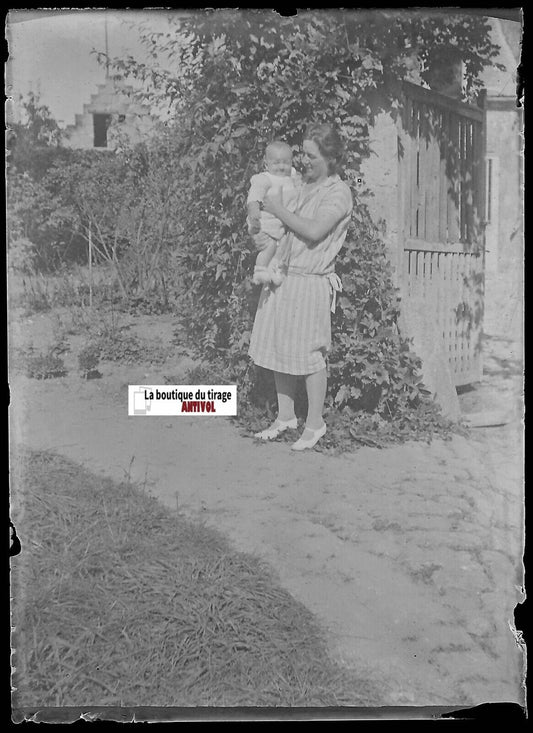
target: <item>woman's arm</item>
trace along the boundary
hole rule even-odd
[[[337,224],[344,216],[343,212],[331,211],[324,212],[324,215],[317,219],[311,219],[302,217],[287,210],[281,203],[281,196],[271,195],[266,195],[263,201],[263,209],[280,219],[284,225],[294,232],[297,236],[314,243],[321,241]]]

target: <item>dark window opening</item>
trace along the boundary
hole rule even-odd
[[[111,122],[111,114],[93,114],[94,136],[94,147],[107,147],[108,142],[107,139],[107,132]]]

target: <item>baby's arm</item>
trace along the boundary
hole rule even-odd
[[[268,190],[271,186],[271,182],[268,176],[264,173],[260,173],[252,176],[250,182],[250,187],[248,195],[247,202],[254,201],[262,201]]]
[[[248,217],[248,225],[249,233],[253,235],[259,233],[260,229],[260,206],[259,201],[250,201],[247,203]]]
[[[250,187],[247,199],[249,233],[253,235],[259,233],[260,229],[260,203],[263,199],[271,185],[270,179],[263,173],[252,176],[250,183]]]

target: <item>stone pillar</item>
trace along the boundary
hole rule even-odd
[[[361,172],[363,179],[363,188],[368,189],[370,193],[364,198],[374,222],[382,228],[383,236],[390,262],[393,268],[396,285],[400,287],[402,261],[400,251],[400,243],[403,237],[400,227],[399,195],[398,136],[396,124],[388,114],[382,113],[377,116],[375,125],[370,130],[370,145],[372,153],[368,159],[364,161],[361,167]]]

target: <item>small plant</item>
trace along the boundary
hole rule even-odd
[[[124,333],[124,328],[117,328],[111,331],[106,331],[95,338],[100,351],[100,359],[128,364],[133,364],[145,362],[153,364],[162,364],[167,360],[171,352],[170,348],[156,341],[146,340]]]
[[[92,379],[101,377],[102,375],[97,369],[100,360],[101,348],[98,343],[88,342],[81,350],[78,355],[78,365],[85,379]]]
[[[128,310],[130,314],[155,315],[160,315],[172,311],[169,302],[161,294],[157,292],[150,292],[130,298],[128,302]]]

